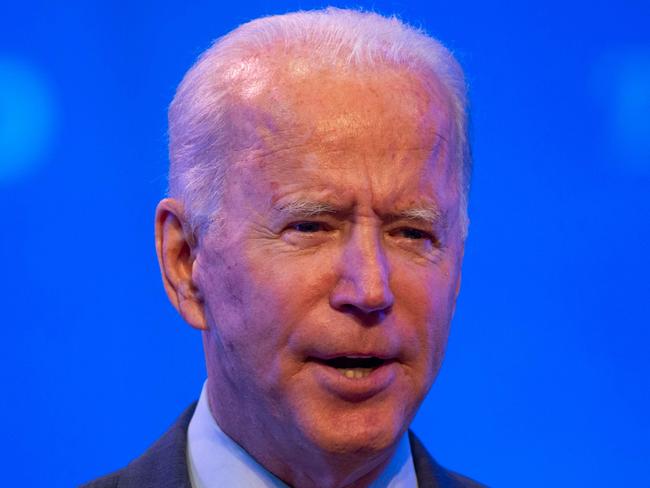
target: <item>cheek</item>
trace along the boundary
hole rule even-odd
[[[209,290],[206,294],[206,305],[209,309],[216,337],[224,349],[237,350],[237,356],[247,356],[248,364],[264,363],[264,373],[277,374],[280,369],[292,367],[288,350],[292,335],[300,331],[306,317],[326,296],[325,288],[331,279],[322,270],[332,268],[324,265],[322,257],[316,262],[308,256],[284,255],[268,249],[244,249],[239,253],[214,253],[203,279],[203,288]]]
[[[206,358],[210,374],[224,391],[229,391],[241,399],[246,398],[256,404],[264,404],[269,409],[275,402],[277,385],[284,374],[281,352],[285,341],[281,325],[283,310],[277,306],[283,299],[274,295],[266,283],[261,285],[257,277],[249,274],[246,267],[239,263],[222,260],[219,266],[214,266],[204,278],[209,291],[206,295],[206,308],[209,318],[209,337],[206,349]]]
[[[251,249],[247,254],[247,261],[250,265],[247,271],[254,289],[256,302],[260,308],[266,307],[291,321],[291,325],[296,325],[293,320],[298,320],[327,296],[336,280],[334,269],[335,250],[322,249],[318,251],[299,249],[287,249],[287,245],[283,240],[264,247]]]
[[[210,330],[210,334],[217,350],[213,353],[216,358],[225,364],[230,363],[232,367],[236,367],[240,357],[247,356],[246,345],[254,341],[259,334],[256,323],[252,320],[256,315],[250,304],[256,303],[253,295],[255,288],[250,276],[246,272],[246,268],[239,257],[229,248],[226,252],[220,249],[212,251],[203,255],[203,261],[197,281],[202,291],[204,298],[204,305]]]
[[[418,368],[435,374],[442,360],[447,342],[455,292],[453,273],[447,271],[446,263],[441,263],[432,267],[428,266],[415,268],[411,266],[408,273],[402,273],[396,277],[395,284],[396,289],[401,290],[398,303],[403,317],[402,324],[409,329],[403,333],[408,338],[411,352],[411,357]]]

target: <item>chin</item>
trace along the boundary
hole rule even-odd
[[[309,442],[322,452],[334,455],[360,455],[365,457],[384,452],[391,449],[395,446],[406,429],[410,420],[403,415],[403,409],[396,405],[392,405],[379,402],[368,401],[357,404],[338,405],[337,409],[324,405],[305,415],[303,430]]]

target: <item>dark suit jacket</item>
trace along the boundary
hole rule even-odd
[[[196,405],[194,403],[186,410],[169,430],[141,456],[128,464],[125,468],[81,486],[80,488],[191,488],[186,460],[187,429]],[[409,437],[419,488],[481,488],[483,485],[441,467],[430,455],[416,436],[409,430]]]

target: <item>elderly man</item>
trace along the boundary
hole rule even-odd
[[[449,52],[436,41],[394,19],[354,11],[331,9],[257,19],[224,36],[205,52],[183,80],[170,107],[170,196],[159,203],[156,215],[156,244],[165,290],[184,320],[202,332],[208,376],[199,400],[149,451],[120,471],[87,485],[95,487],[380,487],[473,487],[479,484],[439,467],[408,427],[440,368],[460,283],[464,244],[469,170],[463,74]]]

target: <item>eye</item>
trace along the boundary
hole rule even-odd
[[[403,228],[398,231],[402,236],[408,239],[414,240],[429,239],[433,237],[430,234],[424,231],[418,229],[412,228]]]
[[[321,222],[307,221],[300,222],[294,223],[289,226],[289,229],[294,230],[301,233],[314,233],[326,230],[325,225]]]
[[[284,241],[299,248],[317,246],[327,242],[335,235],[333,227],[325,222],[317,221],[300,221],[287,224],[282,233]]]
[[[401,227],[393,230],[391,233],[392,236],[398,239],[403,243],[412,247],[414,246],[418,249],[423,249],[432,250],[440,247],[440,242],[434,234],[421,229],[410,227]]]

